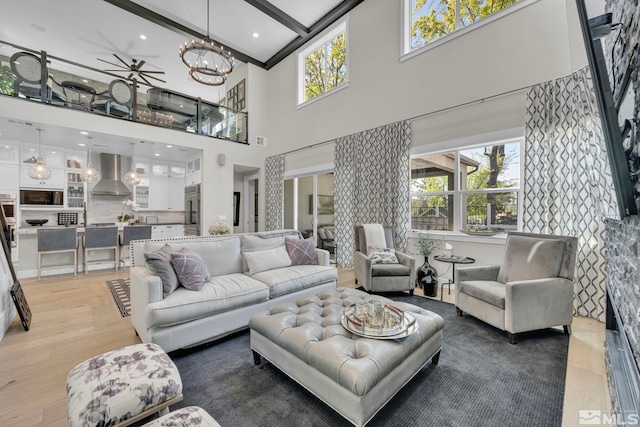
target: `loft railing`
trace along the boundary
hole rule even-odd
[[[12,96],[59,107],[77,109],[118,119],[179,130],[247,144],[248,132],[248,114],[225,106],[139,81],[134,75],[130,78],[80,64],[50,55],[43,51],[38,51],[1,41],[8,48],[10,56],[0,55],[0,93],[6,96]]]

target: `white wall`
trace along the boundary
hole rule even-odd
[[[404,119],[409,119],[450,107],[504,93],[569,74],[587,63],[585,58],[571,51],[582,47],[570,33],[580,29],[570,20],[575,20],[573,0],[539,0],[488,25],[482,26],[403,62],[400,61],[401,1],[368,0],[355,8],[349,15],[348,27],[349,59],[349,87],[301,108],[296,109],[296,56],[292,55],[273,68],[268,74],[269,108],[268,112],[270,153],[275,154],[321,142]],[[426,144],[522,126],[524,121],[524,92],[511,95],[438,114],[414,122],[412,139],[414,144]],[[313,163],[332,162],[331,150],[317,148],[305,153]]]

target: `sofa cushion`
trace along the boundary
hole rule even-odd
[[[193,292],[181,287],[161,301],[155,302],[148,305],[145,312],[147,328],[162,327],[183,323],[239,308],[267,301],[269,297],[269,289],[267,285],[246,275],[239,273],[212,277],[210,281],[205,283],[200,292]]]
[[[565,244],[564,241],[556,239],[544,239],[525,236],[513,235],[508,237],[504,252],[504,258],[499,271],[497,281],[504,283],[515,281],[530,280],[554,277],[558,276],[563,258]]]
[[[297,232],[290,231],[286,232],[271,233],[267,232],[254,235],[240,235],[241,243],[241,249],[243,254],[281,247],[285,247],[285,236],[298,236]],[[245,257],[243,257],[243,272],[247,272],[249,269]]]
[[[171,263],[171,254],[175,250],[168,244],[166,244],[159,249],[152,252],[145,252],[144,255],[146,260],[147,268],[155,275],[160,277],[163,287],[163,295],[165,297],[177,289],[179,285],[179,281],[175,271]]]
[[[338,275],[336,267],[332,267],[313,265],[298,265],[270,270],[258,273],[251,277],[267,284],[270,290],[270,298],[274,298],[334,280],[337,280]]]
[[[478,281],[473,280],[469,281],[464,281],[459,283],[459,292],[470,296],[502,309],[505,309],[505,291],[506,287],[503,283],[496,281]]]
[[[186,288],[193,291],[200,291],[205,282],[209,281],[210,275],[206,265],[200,255],[192,252],[188,248],[183,248],[179,252],[171,253],[171,260],[175,271],[181,284]]]
[[[287,237],[285,240],[287,252],[291,260],[291,265],[317,265],[318,263],[317,254],[315,246],[315,240],[312,238],[302,240],[297,238]]]
[[[249,274],[253,276],[257,273],[278,268],[290,266],[291,264],[291,260],[285,247],[281,246],[271,249],[260,251],[251,252],[244,254],[246,260],[249,268]]]

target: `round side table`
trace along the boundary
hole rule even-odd
[[[449,263],[453,264],[452,278],[446,282],[442,282],[441,287],[440,293],[442,302],[443,296],[443,289],[445,284],[448,285],[448,294],[450,294],[451,286],[455,281],[455,268],[456,264],[472,264],[476,262],[474,258],[458,256],[452,256],[448,257],[442,256],[434,256],[434,260],[441,262]]]

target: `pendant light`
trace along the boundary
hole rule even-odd
[[[91,160],[91,147],[92,149],[91,139],[94,137],[88,136],[89,142],[89,147],[87,155],[87,164],[86,168],[82,170],[81,175],[81,180],[84,182],[94,182],[99,179],[99,175],[97,170],[93,166]]]
[[[29,169],[28,173],[29,177],[36,180],[43,181],[49,179],[51,176],[51,172],[50,168],[46,165],[42,156],[41,149],[41,133],[43,129],[38,128],[39,136],[39,147],[38,156],[35,164]]]
[[[135,143],[131,143],[132,147],[131,168],[129,172],[125,175],[124,180],[126,184],[134,186],[139,185],[141,182],[141,178],[138,174],[135,169],[135,165],[133,155],[134,157],[134,149]]]

